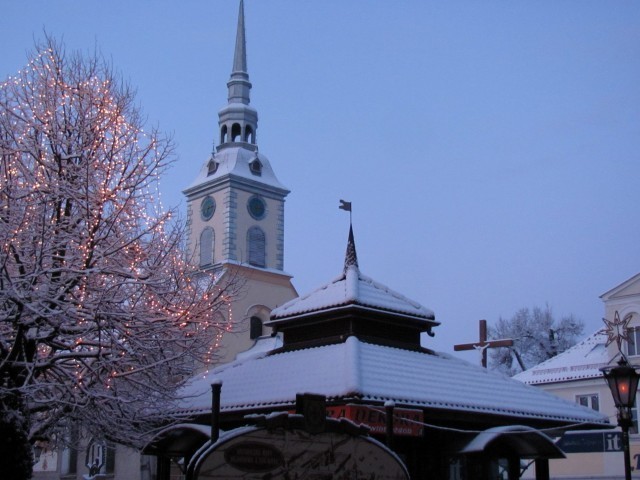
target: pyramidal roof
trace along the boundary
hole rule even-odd
[[[350,226],[349,236],[347,247],[343,272],[338,277],[307,294],[294,299],[273,310],[269,324],[276,325],[282,320],[317,312],[357,306],[366,309],[396,314],[425,322],[429,327],[438,325],[433,311],[361,273],[358,263],[352,226]]]
[[[604,329],[600,329],[581,342],[568,349],[562,353],[514,376],[513,378],[528,384],[543,384],[597,378],[604,379],[600,369],[610,364],[611,359],[606,347],[607,335]]]

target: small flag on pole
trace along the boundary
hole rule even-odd
[[[340,209],[351,212],[352,211],[351,202],[348,202],[341,199],[340,202],[339,209]]]

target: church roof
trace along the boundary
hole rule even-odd
[[[267,157],[260,153],[238,146],[224,148],[212,155],[209,161],[204,164],[195,180],[183,193],[188,194],[194,192],[201,188],[207,188],[214,184],[230,179],[234,179],[253,184],[259,188],[268,188],[275,189],[282,193],[290,192],[277,178]],[[259,177],[251,171],[250,164],[257,158],[261,165],[261,171]],[[211,174],[210,162],[216,162],[215,171]]]
[[[574,346],[556,356],[512,377],[524,383],[535,385],[598,378],[604,380],[601,369],[609,364],[611,360],[610,356],[605,346],[608,337],[603,328]]]
[[[329,401],[360,401],[377,404],[392,401],[401,406],[511,417],[517,418],[520,423],[526,420],[556,422],[564,424],[585,423],[602,427],[608,423],[605,416],[498,373],[471,364],[447,354],[414,351],[363,342],[352,336],[342,343],[262,355],[232,362],[194,379],[181,393],[185,397],[180,406],[186,413],[199,414],[209,412],[211,408],[210,384],[217,380],[222,382],[221,411],[225,412],[290,407],[295,405],[296,394],[309,392],[325,395]]]

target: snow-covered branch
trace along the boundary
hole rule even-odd
[[[101,58],[65,53],[64,48],[50,38],[34,52],[26,68],[0,84],[0,424],[6,413],[18,407],[27,420],[31,438],[51,438],[69,422],[80,422],[120,441],[132,444],[159,420],[159,412],[172,399],[183,378],[215,358],[216,339],[227,329],[228,305],[240,286],[195,272],[181,250],[185,229],[173,219],[173,212],[158,207],[158,179],[173,160],[172,141],[154,129],[146,131],[132,91]]]

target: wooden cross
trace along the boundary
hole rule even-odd
[[[480,350],[481,354],[481,364],[485,369],[487,366],[487,349],[489,348],[506,347],[513,346],[513,340],[509,339],[491,340],[487,342],[487,324],[486,320],[479,320],[479,341],[480,342],[454,345],[454,351]]]

